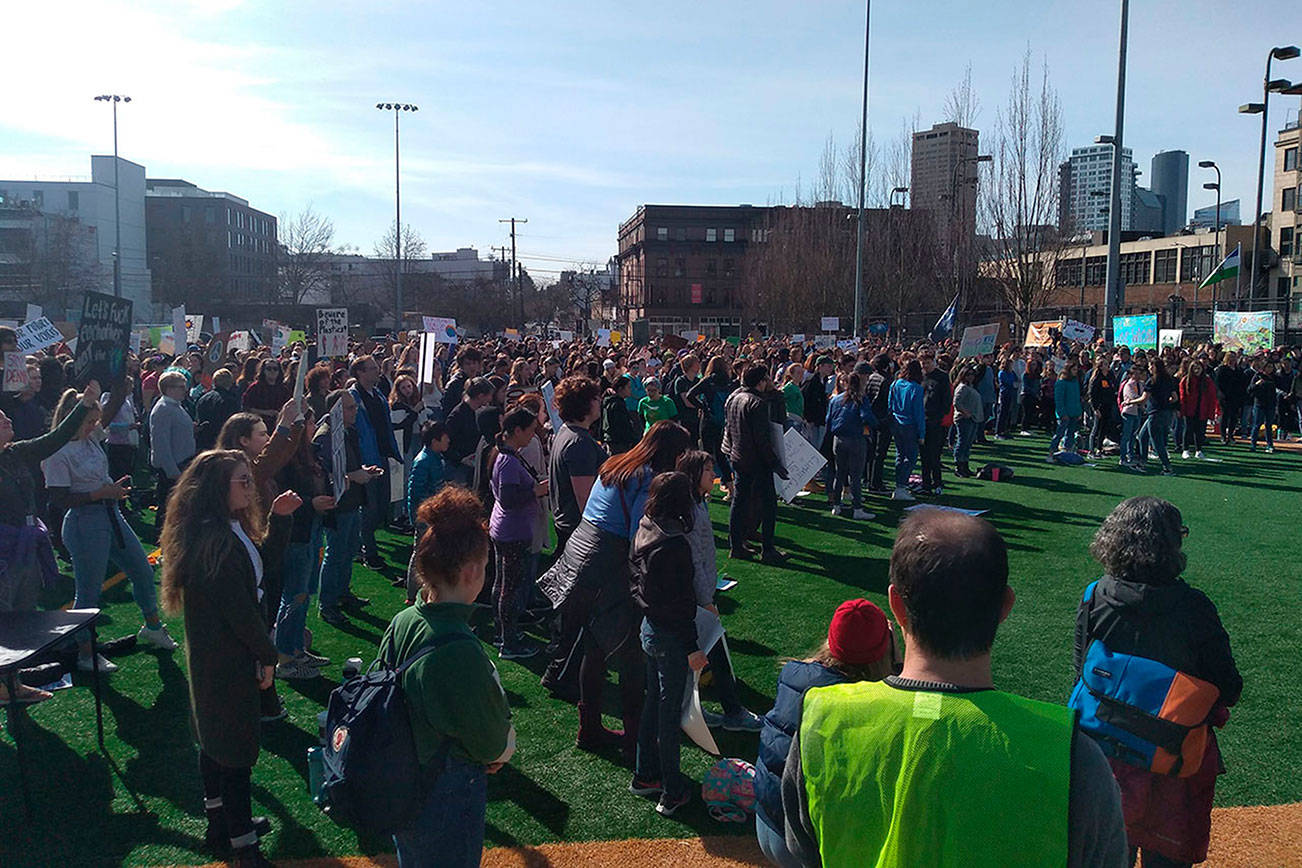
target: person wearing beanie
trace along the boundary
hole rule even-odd
[[[806,659],[787,662],[780,671],[774,707],[764,716],[756,768],[756,834],[761,850],[771,863],[782,868],[801,865],[787,849],[784,840],[784,817],[780,785],[792,738],[798,729],[805,692],[812,688],[859,681],[879,681],[895,672],[897,658],[892,627],[883,610],[867,599],[853,599],[840,604],[833,616],[825,642]]]

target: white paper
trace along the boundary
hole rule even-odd
[[[418,382],[422,387],[434,384],[434,370],[437,359],[438,344],[445,342],[440,340],[437,333],[426,332],[421,334],[419,338]]]
[[[204,320],[204,315],[195,314],[186,317],[186,328],[187,342],[191,344],[198,343]]]
[[[845,351],[853,351],[858,349],[859,343],[856,339],[846,339],[837,341],[837,347]]]
[[[454,344],[458,342],[457,326],[455,318],[422,316],[423,330],[427,333],[433,334],[438,343]]]
[[[31,353],[45,348],[59,342],[63,339],[62,333],[45,317],[39,316],[25,323],[16,330],[19,351],[25,353]],[[28,307],[35,307],[39,312],[39,307],[32,305]]]
[[[554,386],[549,379],[541,386],[541,391],[550,420],[553,433],[560,432],[562,421],[555,407],[555,391]]]
[[[826,464],[826,459],[794,428],[787,431],[782,439],[785,456],[785,466],[788,476],[787,480],[782,480],[775,475],[774,483],[779,497],[786,503],[791,503],[803,489]]]
[[[173,348],[170,352],[175,353],[183,352],[184,348],[185,336],[187,335],[185,306],[180,306],[172,309],[172,326]]]
[[[334,495],[337,499],[343,497],[347,490],[346,467],[345,431],[342,400],[337,400],[331,409],[330,414],[330,423],[332,466],[332,482]]]
[[[21,392],[28,388],[29,384],[27,367],[24,352],[4,353],[3,386],[3,392]]]
[[[230,333],[228,341],[228,349],[246,351],[250,349],[251,343],[250,335],[248,331],[234,331]]]
[[[42,306],[35,304],[27,303],[26,308],[25,323],[29,323],[35,320],[42,318],[43,314]]]
[[[684,694],[682,707],[681,726],[685,734],[702,749],[714,755],[719,755],[720,751],[704,720],[699,694],[699,684],[700,672],[693,672],[692,681],[687,684]],[[715,644],[723,639],[724,631],[718,616],[703,607],[697,606],[695,619],[699,650],[708,654]]]
[[[563,342],[569,342],[573,340],[574,336],[573,331],[565,330],[558,330],[559,339]]]
[[[1096,329],[1092,326],[1071,319],[1067,319],[1061,329],[1062,336],[1068,340],[1087,342],[1093,339]]]
[[[821,318],[820,328],[824,333],[834,333],[839,331],[839,317],[829,317],[825,316]]]
[[[611,344],[611,329],[597,329],[597,346],[602,347],[609,347]]]
[[[318,355],[323,358],[331,358],[347,355],[348,326],[348,308],[317,308],[317,343]]]

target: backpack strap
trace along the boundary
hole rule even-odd
[[[1084,603],[1090,601],[1096,586],[1098,583],[1098,579],[1088,584],[1084,592],[1083,599]]]
[[[421,647],[396,669],[396,674],[400,677],[418,660],[440,648],[457,641],[477,639],[473,636],[458,631],[439,635]]]

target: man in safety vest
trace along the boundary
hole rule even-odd
[[[955,512],[919,509],[902,523],[890,560],[889,605],[907,641],[903,672],[882,682],[856,682],[808,690],[803,703],[801,724],[790,750],[781,785],[788,848],[805,866],[964,866],[1127,866],[1128,856],[1119,792],[1103,753],[1077,729],[1072,710],[995,690],[991,672],[991,651],[997,628],[1013,607],[1005,542],[987,521]]]

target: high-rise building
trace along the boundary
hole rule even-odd
[[[1152,191],[1162,197],[1165,202],[1163,225],[1164,234],[1174,234],[1184,227],[1186,222],[1189,172],[1189,154],[1182,150],[1158,152],[1152,159],[1150,178]]]
[[[1164,227],[1164,222],[1167,203],[1164,196],[1150,189],[1136,186],[1134,190],[1134,200],[1132,204],[1131,231],[1141,232],[1154,236],[1163,236],[1169,234]]]
[[[1195,209],[1189,223],[1190,228],[1197,229],[1216,229],[1217,206],[1213,204],[1202,208]],[[1235,225],[1241,225],[1240,210],[1240,199],[1235,199],[1221,202],[1219,208],[1220,226]]]
[[[948,122],[934,125],[930,130],[913,132],[910,201],[912,210],[932,210],[936,213],[937,238],[944,249],[949,250],[952,226],[959,240],[971,240],[975,231],[975,212],[977,188],[978,164],[974,159],[978,153],[979,131]]]
[[[1111,174],[1113,147],[1109,143],[1073,149],[1068,161],[1060,168],[1060,232],[1106,231],[1109,227],[1108,205],[1110,198]],[[1132,212],[1135,196],[1135,170],[1131,149],[1123,147],[1121,157],[1121,229],[1126,232],[1132,228]]]

